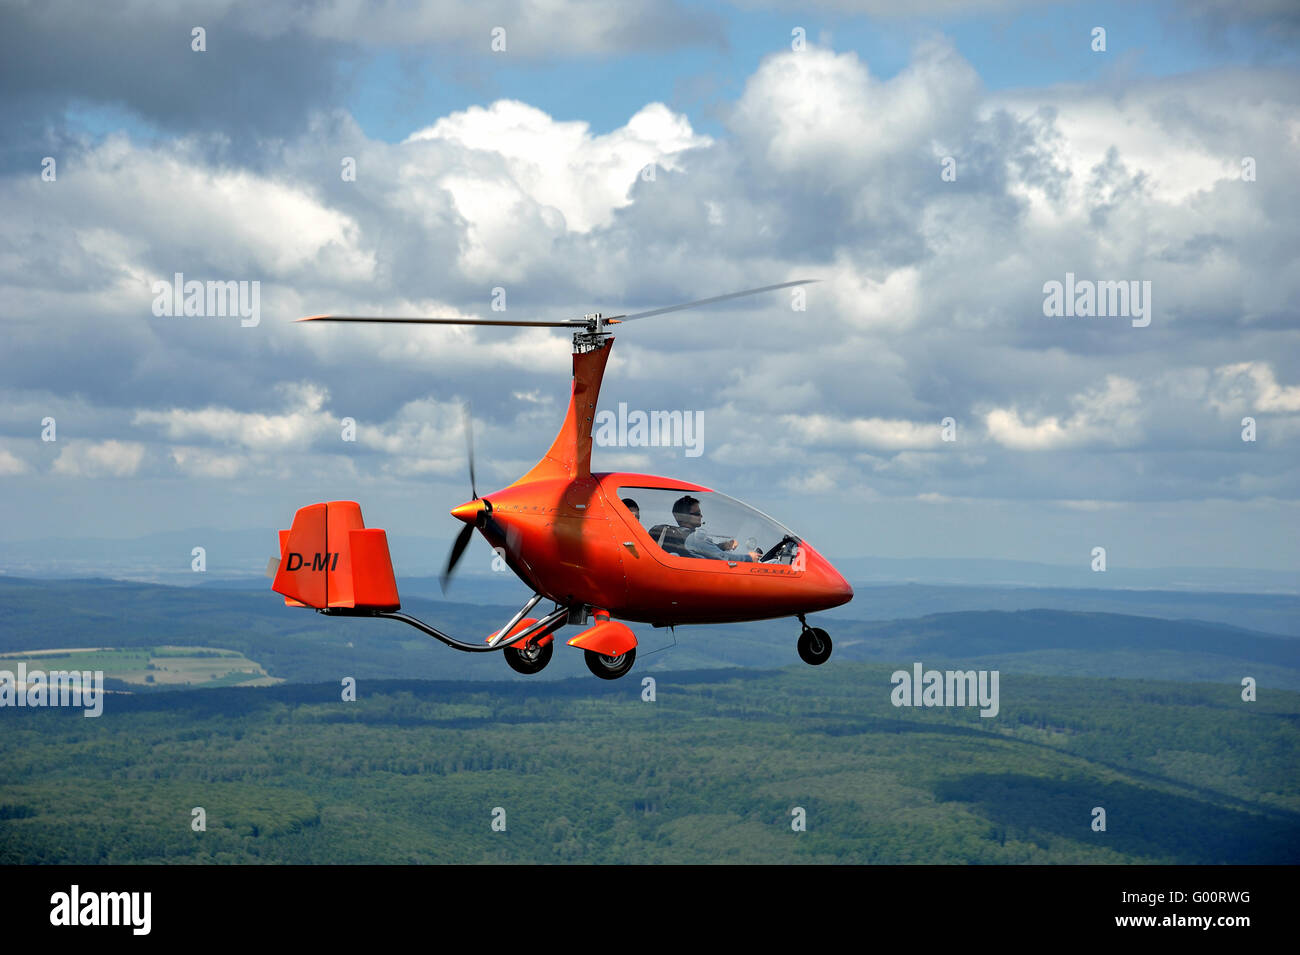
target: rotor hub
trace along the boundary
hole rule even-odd
[[[595,350],[604,346],[605,342],[613,336],[604,329],[610,322],[599,313],[590,313],[583,316],[583,320],[586,324],[582,329],[574,332],[573,339],[573,348],[575,353],[582,353]]]

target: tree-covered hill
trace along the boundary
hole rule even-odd
[[[644,702],[639,681],[565,680],[529,684],[359,681],[357,702],[342,702],[338,683],[194,691],[112,698],[99,720],[60,710],[0,710],[0,862],[520,862],[1231,863],[1300,862],[1300,694],[1269,691],[1247,704],[1234,686],[1002,675],[998,716],[982,719],[974,709],[893,707],[889,666],[845,663],[835,667],[660,673],[653,702]],[[190,829],[195,806],[206,810],[207,832]],[[805,811],[806,832],[792,830],[796,808]],[[1093,830],[1096,808],[1105,809],[1106,831]],[[491,828],[497,809],[505,810],[505,832]]]

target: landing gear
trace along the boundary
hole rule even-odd
[[[525,641],[527,645],[523,646],[512,645],[505,648],[504,653],[506,661],[511,668],[517,672],[528,675],[540,672],[550,661],[554,648],[554,642],[550,641],[541,646]]]
[[[797,644],[798,654],[805,663],[815,666],[823,664],[830,658],[832,650],[832,642],[828,634],[823,628],[809,628],[801,615],[799,618],[804,627]]]
[[[632,667],[637,653],[634,648],[616,656],[605,656],[590,650],[584,650],[585,661],[590,671],[597,677],[608,680],[618,679],[627,673]]]

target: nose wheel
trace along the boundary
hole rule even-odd
[[[810,628],[805,624],[797,644],[798,655],[805,663],[815,666],[823,664],[830,658],[832,651],[832,642],[827,632],[820,628]]]
[[[584,650],[585,661],[590,671],[597,677],[608,680],[618,679],[624,675],[631,669],[635,659],[635,647],[618,656],[610,656],[602,655],[590,650]]]

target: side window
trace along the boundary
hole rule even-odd
[[[642,525],[653,542],[664,552],[678,557],[739,563],[760,561],[785,539],[795,540],[787,529],[746,505],[719,493],[666,488],[622,487],[617,490],[622,503]]]

